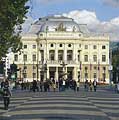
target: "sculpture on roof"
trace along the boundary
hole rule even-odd
[[[58,27],[55,28],[55,31],[60,31],[58,32],[65,31],[66,31],[66,27],[64,27],[63,23],[60,23]]]

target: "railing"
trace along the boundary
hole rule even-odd
[[[77,62],[72,60],[68,61],[56,60],[49,60],[48,59],[47,64],[62,64],[64,62],[66,64],[70,64],[68,65],[73,64],[77,64]],[[80,63],[80,62],[79,61],[79,63]]]

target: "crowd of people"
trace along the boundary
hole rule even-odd
[[[21,81],[15,82],[15,86],[14,89],[28,90],[31,91],[36,92],[36,91],[44,92],[55,91],[53,92],[60,91],[58,92],[64,91],[68,89],[70,89],[74,91],[79,91],[80,85],[80,81],[72,80],[74,79],[68,80],[70,79],[65,79],[61,78],[57,81],[52,78],[50,79],[45,80],[47,81],[42,81],[42,80],[40,81],[34,80],[31,82],[26,81],[26,82]],[[88,90],[93,91],[93,89],[96,93],[97,86],[97,82],[95,78],[93,82],[91,80],[89,81],[86,79],[84,83],[84,87],[85,91],[90,91]]]
[[[22,82],[18,81],[20,82],[15,82],[15,86],[14,89],[22,88],[20,89],[23,90],[27,90],[35,92],[38,91],[42,92],[45,91],[43,92],[51,91],[55,91],[53,92],[58,91],[65,91],[67,89],[71,89],[75,91],[79,91],[79,81],[71,80],[66,79],[66,80],[61,78],[57,81],[56,81],[52,78],[50,79],[45,80],[47,81],[38,81],[34,80],[31,82],[27,82],[29,81],[25,82],[21,81]]]

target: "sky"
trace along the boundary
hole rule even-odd
[[[109,34],[111,41],[119,41],[119,0],[31,0],[26,4],[30,5],[30,7],[29,12],[28,12],[26,21],[23,25],[23,31],[27,31],[31,23],[37,19],[41,17],[55,15],[60,15],[72,18],[79,24],[87,24],[89,30],[93,32],[94,31],[97,33],[104,33]]]

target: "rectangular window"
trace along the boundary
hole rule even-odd
[[[102,45],[102,49],[106,49],[106,46],[104,45]]]
[[[58,60],[63,60],[63,50],[59,50],[58,53]]]
[[[23,56],[23,60],[26,61],[27,61],[27,55],[25,53]]]
[[[36,78],[36,73],[33,73],[33,78]]]
[[[93,55],[93,61],[96,62],[97,62],[97,55]]]
[[[85,55],[84,57],[84,61],[87,62],[88,62],[88,55]]]
[[[93,49],[97,49],[97,46],[95,45],[93,45]]]
[[[31,46],[34,48],[32,49],[36,49],[36,45]]]
[[[27,49],[27,45],[24,45],[24,49]]]
[[[44,61],[44,51],[42,50],[40,51],[41,55],[41,61]]]
[[[88,45],[85,45],[85,49],[88,49]]]
[[[14,55],[14,61],[18,61],[18,55],[16,55],[18,54]]]
[[[102,62],[106,62],[106,55],[102,55]]]
[[[96,78],[97,78],[97,74],[95,72],[93,77]]]
[[[68,50],[67,53],[67,60],[70,61],[71,61],[73,57],[73,53],[72,50]]]
[[[36,54],[33,54],[32,57],[32,61],[36,61]]]

